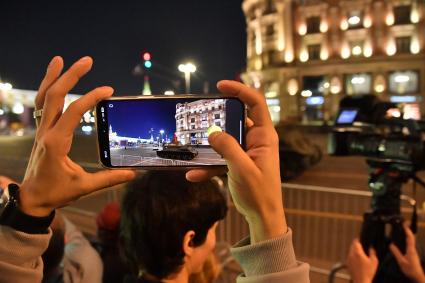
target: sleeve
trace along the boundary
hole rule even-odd
[[[93,248],[88,240],[84,236],[75,226],[74,224],[64,217],[65,227],[66,232],[65,236],[66,240],[64,260],[63,262],[64,270],[64,282],[94,283],[102,283],[103,267],[103,263],[97,251]]]
[[[237,280],[238,283],[293,283],[309,283],[309,265],[301,262],[297,262],[294,251],[292,241],[292,231],[289,229],[287,233],[277,238],[253,244],[250,244],[249,236],[238,243],[231,250],[236,260],[240,263],[244,273],[239,276]]]
[[[17,231],[7,226],[0,225],[0,283],[14,283],[41,282],[43,275],[43,264],[41,256],[48,246],[52,233],[50,229],[49,229],[47,234],[29,234]]]

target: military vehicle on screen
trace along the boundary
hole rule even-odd
[[[161,158],[175,159],[180,160],[191,160],[195,158],[198,154],[198,153],[199,152],[192,147],[187,145],[183,145],[167,144],[169,145],[164,145],[163,149],[161,150],[156,151],[157,156]]]

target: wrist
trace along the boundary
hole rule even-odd
[[[50,215],[54,210],[54,208],[50,208],[41,206],[42,205],[37,205],[35,201],[35,197],[30,195],[28,192],[29,190],[24,186],[26,185],[22,185],[20,190],[19,203],[19,209],[24,213],[30,216],[39,217],[46,217]]]
[[[421,274],[420,275],[415,277],[414,279],[413,277],[413,281],[417,283],[425,283],[425,274],[423,273]]]
[[[18,185],[14,184],[10,184],[8,187],[9,197],[7,201],[0,214],[0,225],[8,226],[15,230],[30,234],[46,234],[55,214],[53,210],[47,215],[36,216],[33,214],[29,214],[21,209],[20,204],[20,189]]]
[[[257,217],[259,216],[249,217],[246,218],[249,226],[250,233],[251,243],[259,242],[271,239],[284,235],[288,230],[288,229],[285,217],[283,210],[282,213],[278,214],[274,213],[269,216],[265,216]]]

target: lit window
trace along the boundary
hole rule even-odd
[[[362,48],[363,44],[354,44],[352,47],[351,53],[355,56],[360,56],[363,52]]]
[[[359,74],[350,74],[345,76],[345,93],[348,95],[357,95],[370,94],[371,92],[372,82],[371,75],[366,73],[361,73]]]
[[[406,94],[417,93],[419,88],[418,87],[418,72],[416,71],[395,71],[397,72],[392,72],[389,76],[389,92],[395,94]]]
[[[358,11],[353,11],[351,12],[350,12],[347,19],[348,27],[348,28],[352,29],[361,28],[363,27],[363,17],[362,12]]]

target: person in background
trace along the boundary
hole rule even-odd
[[[0,241],[10,243],[6,246],[0,246],[0,271],[2,282],[40,282],[42,275],[42,265],[41,255],[47,247],[51,234],[49,226],[54,217],[55,209],[67,205],[81,197],[96,191],[132,180],[137,174],[131,170],[103,170],[93,173],[87,172],[68,157],[72,143],[74,131],[84,113],[91,109],[101,100],[112,96],[113,89],[107,86],[96,88],[69,105],[63,113],[64,98],[84,75],[91,69],[93,61],[90,57],[83,57],[61,75],[63,67],[63,59],[57,56],[50,63],[36,98],[36,109],[41,111],[35,113],[37,117],[41,116],[33,148],[25,175],[21,185],[9,184],[8,189],[12,196],[0,217]],[[220,81],[217,86],[223,94],[240,98],[249,108],[249,117],[247,121],[246,152],[233,137],[224,132],[214,133],[209,136],[209,142],[213,149],[226,160],[229,191],[236,208],[244,217],[248,223],[250,236],[238,243],[232,252],[237,261],[242,265],[243,273],[237,280],[245,283],[309,282],[309,265],[297,261],[295,255],[292,242],[292,232],[287,225],[284,211],[279,170],[278,143],[278,136],[273,126],[264,96],[255,90],[235,81]],[[194,169],[187,172],[185,177],[192,182],[201,182],[224,172],[220,170]]]
[[[372,283],[377,271],[379,262],[375,251],[372,247],[366,255],[359,240],[355,239],[351,245],[347,260],[347,267],[354,283]],[[406,236],[406,253],[404,254],[399,250],[397,246],[392,243],[390,244],[389,248],[396,260],[398,265],[405,276],[415,283],[425,283],[425,275],[421,265],[420,259],[416,249],[416,242],[415,237],[411,230],[405,225],[404,228]]]
[[[125,275],[131,273],[122,260],[122,254],[119,247],[120,219],[121,217],[120,206],[118,202],[111,202],[106,204],[102,210],[97,216],[96,220],[97,228],[97,235],[98,243],[96,245],[102,260],[104,268],[103,279],[103,283],[110,283],[123,282]]]

